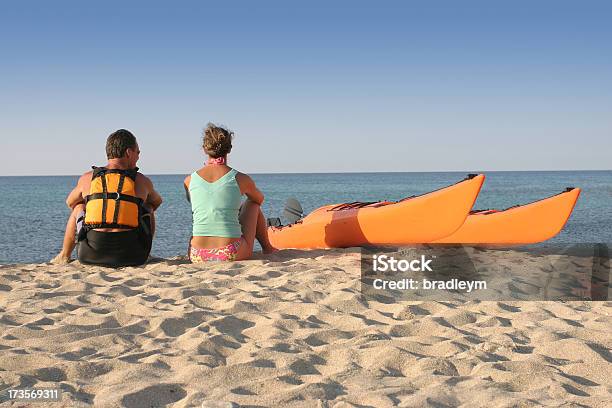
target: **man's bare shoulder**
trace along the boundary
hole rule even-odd
[[[153,189],[153,183],[151,179],[143,174],[139,172],[138,171],[136,178],[136,183],[139,184],[146,186],[151,189]]]
[[[78,184],[80,184],[91,180],[93,172],[92,170],[86,172],[79,177]]]
[[[137,172],[137,179],[139,179],[143,181],[151,182],[150,178],[147,176],[139,172]]]

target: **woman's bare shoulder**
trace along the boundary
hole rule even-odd
[[[242,183],[251,183],[253,182],[251,177],[248,175],[244,173],[237,171],[235,176],[236,180],[239,184]]]

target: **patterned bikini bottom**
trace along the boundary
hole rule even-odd
[[[192,263],[212,261],[235,261],[240,246],[243,242],[244,238],[241,238],[240,240],[219,248],[199,248],[189,247],[189,258]]]

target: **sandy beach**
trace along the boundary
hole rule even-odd
[[[359,253],[354,249],[309,251],[289,250],[236,263],[192,264],[183,258],[155,259],[141,267],[113,269],[71,263],[67,265],[31,264],[0,266],[0,406],[23,407],[29,404],[5,400],[5,389],[25,387],[60,387],[63,391],[63,401],[43,406],[156,407],[298,407],[424,407],[530,407],[534,406],[603,407],[612,406],[611,302],[480,301],[407,301],[384,303],[361,298]],[[533,267],[547,258],[516,252],[511,261]]]

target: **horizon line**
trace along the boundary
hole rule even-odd
[[[447,170],[425,171],[340,171],[310,172],[249,172],[246,174],[257,175],[295,175],[324,174],[378,174],[401,173],[420,173],[424,174],[431,173],[483,173],[538,172],[605,172],[612,171],[612,169],[568,169],[559,169],[551,170],[546,170]],[[0,175],[0,177],[80,177],[82,174],[21,174],[19,175]],[[192,173],[148,173],[147,176],[165,176],[188,175]]]

